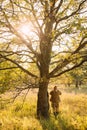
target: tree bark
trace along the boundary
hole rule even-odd
[[[38,118],[42,117],[46,119],[49,118],[49,101],[48,88],[48,81],[42,80],[44,81],[40,81],[39,84],[38,98],[37,101],[37,116]]]

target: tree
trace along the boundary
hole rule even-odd
[[[69,88],[71,85],[72,85],[76,87],[76,88],[83,87],[82,85],[85,85],[86,87],[86,82],[85,82],[87,78],[87,62],[85,63],[78,68],[75,69],[65,74],[64,75],[65,80],[66,78],[65,82],[66,80],[66,86],[67,84]]]
[[[50,79],[53,78],[57,77],[73,69],[78,67],[82,64],[87,61],[87,52],[86,54],[87,48],[87,34],[86,30],[87,26],[86,22],[87,20],[87,12],[86,8],[87,4],[87,0],[58,0],[60,1],[54,0],[20,0],[22,1],[17,0],[13,0],[5,1],[7,0],[2,0],[0,7],[0,38],[4,46],[1,50],[0,52],[0,56],[1,60],[6,60],[14,64],[14,67],[18,67],[28,75],[36,79],[38,79],[38,85],[39,89],[38,94],[37,109],[37,113],[38,117],[42,116],[45,118],[49,118],[48,86]],[[35,72],[31,71],[33,70],[28,67],[33,65],[39,70]],[[13,51],[10,51],[9,48],[12,48]],[[13,56],[17,56],[16,58]]]

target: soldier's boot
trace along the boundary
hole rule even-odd
[[[60,112],[55,112],[54,114],[56,120],[57,118],[57,117],[59,113]]]
[[[56,112],[56,116],[58,116],[59,112]]]
[[[56,112],[54,112],[54,116],[56,116]]]
[[[57,114],[58,113],[54,112],[55,120],[57,118]]]

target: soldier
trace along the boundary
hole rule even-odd
[[[60,99],[59,95],[63,94],[57,89],[57,86],[53,87],[55,88],[50,92],[51,97],[50,99],[52,106],[54,115],[56,118],[59,113],[59,105]]]

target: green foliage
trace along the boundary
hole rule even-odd
[[[16,87],[22,88],[23,87],[30,85],[30,87],[32,87],[34,86],[30,84],[34,84],[35,87],[35,80],[36,79],[32,78],[18,68],[15,69],[14,67],[15,67],[11,62],[7,61],[4,61],[0,63],[0,68],[4,68],[1,70],[0,71],[0,93],[4,93],[9,90],[13,90],[17,88]],[[33,66],[33,68],[30,67],[29,69],[34,69],[32,70],[33,72],[35,68],[36,72],[37,70],[36,71],[35,66]],[[10,69],[12,66],[13,68],[14,69]],[[10,68],[8,69],[4,69],[6,68]]]

